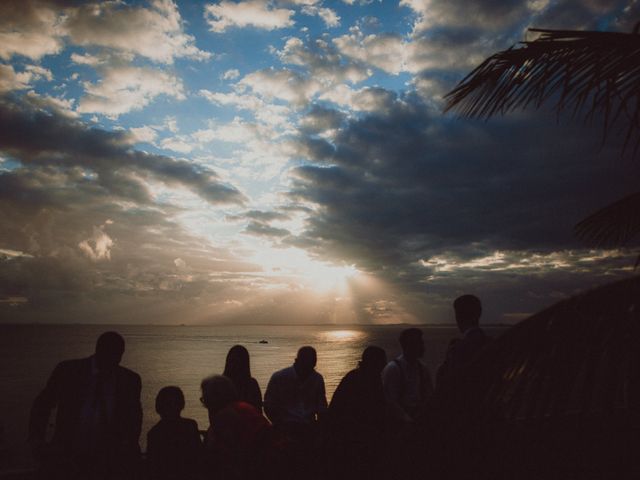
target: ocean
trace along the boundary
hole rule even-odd
[[[0,425],[5,458],[0,468],[28,465],[30,461],[26,441],[29,411],[32,401],[45,384],[55,365],[63,360],[92,355],[97,337],[106,330],[116,330],[125,337],[126,349],[121,365],[140,373],[142,380],[142,402],[144,415],[141,444],[145,449],[147,431],[159,420],[154,408],[155,397],[159,389],[167,385],[177,385],[185,392],[186,404],[183,416],[195,419],[201,429],[207,429],[208,423],[206,411],[200,403],[200,382],[205,376],[222,373],[228,348],[236,344],[245,345],[251,356],[251,370],[263,392],[272,373],[293,363],[297,349],[303,345],[313,345],[318,353],[317,371],[324,375],[328,402],[341,378],[350,370],[356,367],[365,346],[376,345],[386,349],[389,360],[399,354],[398,335],[405,326],[397,325],[373,326],[240,326],[222,325],[200,326],[137,326],[131,325],[111,326],[89,325],[0,325]],[[433,375],[443,358],[450,340],[458,334],[454,326],[419,326],[423,329],[426,347],[424,361]],[[494,328],[487,331],[494,338],[504,329]]]

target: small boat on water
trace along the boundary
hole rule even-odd
[[[270,343],[266,340],[263,339],[258,342],[258,343],[262,344],[266,344]]]

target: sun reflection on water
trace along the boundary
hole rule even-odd
[[[365,336],[365,332],[354,330],[346,330],[334,330],[322,332],[319,335],[323,341],[336,341],[340,342],[353,341],[358,340]]]

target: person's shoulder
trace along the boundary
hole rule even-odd
[[[57,364],[54,370],[54,374],[65,376],[77,374],[80,374],[89,370],[91,366],[91,357],[86,358],[78,359],[71,359],[62,361]]]
[[[259,385],[258,382],[254,377],[250,377],[248,381],[249,385],[253,387],[258,387],[259,389]]]
[[[120,376],[127,379],[128,380],[134,382],[140,382],[141,378],[139,374],[135,372],[134,371],[122,366],[118,366],[118,371]]]
[[[159,433],[163,430],[164,424],[162,419],[150,428],[147,434],[147,439],[152,439],[159,435],[161,434]]]
[[[180,417],[179,420],[181,424],[182,425],[187,428],[193,428],[198,429],[198,425],[196,421],[196,420],[190,418]]]
[[[292,376],[296,373],[293,366],[289,366],[274,372],[271,377],[271,380],[277,380],[287,378]]]
[[[387,363],[383,369],[383,374],[386,372],[391,372],[400,371],[401,367],[400,362],[402,361],[400,357],[398,357],[391,360]]]

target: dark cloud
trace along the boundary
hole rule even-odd
[[[339,128],[345,120],[345,114],[334,109],[329,108],[316,104],[314,104],[302,118],[299,127],[300,128],[307,133],[321,133],[329,130],[333,130]]]
[[[0,101],[0,151],[26,165],[53,166],[64,168],[80,167],[97,175],[97,182],[108,191],[124,196],[132,195],[136,201],[143,200],[138,192],[145,190],[135,178],[136,175],[161,181],[168,185],[186,187],[211,203],[242,203],[244,196],[234,187],[221,183],[214,172],[191,162],[160,155],[154,155],[132,149],[129,134],[119,131],[111,132],[86,126],[56,112],[50,113],[5,98]]]
[[[517,270],[548,281],[555,277],[565,293],[581,284],[578,278],[605,278],[632,257],[627,254],[617,257],[615,269],[609,258],[599,258],[600,270],[590,268],[591,262],[580,264],[579,256],[566,260],[572,267],[558,270],[551,261],[533,270],[525,258],[584,248],[573,235],[571,227],[585,215],[635,188],[638,169],[620,158],[619,138],[602,147],[598,128],[552,119],[547,111],[488,122],[462,121],[434,113],[414,95],[397,100],[391,110],[351,120],[333,139],[330,148],[308,148],[316,139],[302,134],[299,144],[311,163],[297,168],[290,194],[295,201],[316,205],[317,213],[309,217],[305,233],[286,241],[314,252],[318,257],[351,262],[409,293],[451,291],[451,283],[484,285],[488,292],[505,288]],[[501,261],[504,270],[483,268],[483,262],[491,262],[491,256],[502,251],[519,260]],[[445,252],[441,273],[435,276],[436,263],[427,263]],[[450,280],[444,281],[446,267],[458,273]],[[584,249],[581,256],[592,255]]]
[[[244,231],[245,233],[257,236],[268,237],[277,237],[275,238],[290,236],[290,232],[286,229],[273,227],[264,223],[260,222],[251,221],[247,226]]]
[[[559,2],[550,2],[549,6],[540,16],[536,18],[531,26],[540,28],[561,29],[594,30],[617,28],[627,26],[629,31],[633,27],[626,22],[629,17],[636,19],[631,10],[635,8],[635,2],[630,2],[626,0],[564,0]]]
[[[245,219],[250,219],[265,223],[267,223],[276,220],[286,220],[290,218],[287,214],[275,211],[250,210],[240,215],[228,215],[226,218],[231,221],[237,221]]]

